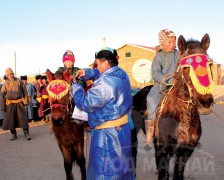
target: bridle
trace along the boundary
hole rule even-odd
[[[185,100],[179,97],[177,97],[177,99],[185,103],[186,105],[187,103],[187,108],[189,108],[190,104],[195,105],[195,103],[193,101],[194,98],[193,97],[192,91],[194,88],[194,87],[191,83],[191,85],[188,84],[185,78],[184,77],[183,72],[182,70],[181,77],[183,85],[185,84],[187,87],[189,95],[189,99]]]
[[[188,104],[187,106],[188,108],[190,104],[196,104],[192,101],[194,100],[192,92],[193,88],[194,89],[201,94],[207,94],[212,92],[212,74],[209,66],[212,62],[208,55],[204,54],[193,54],[181,58],[179,62],[179,65],[177,69],[177,73],[181,71],[181,76],[183,84],[185,84],[187,86],[189,94],[189,100],[184,100],[178,97],[178,101],[179,100]],[[190,84],[187,82],[185,76],[184,78],[183,69],[185,67],[186,67],[190,68],[189,75],[191,80]],[[203,85],[206,84],[206,87]]]
[[[51,113],[53,108],[61,107],[66,109],[66,113],[60,118],[56,120],[52,117],[51,120],[54,126],[59,126],[63,125],[65,118],[69,116],[70,122],[80,125],[84,123],[84,121],[80,121],[76,119],[71,119],[73,111],[69,110],[71,109],[74,110],[74,104],[72,96],[70,89],[70,86],[66,81],[62,80],[54,80],[50,82],[47,88],[48,93],[51,98],[58,100],[58,101],[59,102],[50,104]],[[60,99],[62,99],[62,98],[67,95],[69,96],[68,99],[69,99],[67,105],[60,103]]]
[[[47,91],[50,97],[59,101],[56,103],[50,103],[50,108],[52,113],[52,109],[59,107],[65,108],[66,110],[66,111],[65,115],[60,118],[59,120],[54,120],[52,117],[52,122],[55,126],[62,125],[64,120],[67,116],[71,116],[71,114],[69,108],[69,103],[71,107],[72,105],[72,96],[70,90],[70,86],[66,81],[62,80],[60,80],[56,79],[56,80],[51,81],[47,87]],[[69,93],[69,101],[67,105],[60,103],[60,100],[64,97],[68,95]]]
[[[189,97],[189,99],[183,99],[177,96],[178,100],[179,100],[187,104],[188,109],[191,104],[195,105],[192,91],[193,89],[199,93],[200,94],[208,94],[212,92],[213,85],[212,84],[212,74],[210,69],[210,65],[212,62],[211,58],[209,58],[207,54],[193,54],[186,56],[186,53],[188,50],[185,52],[185,56],[181,57],[179,61],[179,64],[177,68],[176,73],[180,73],[181,78],[183,86],[187,86]],[[166,95],[163,100],[161,104],[161,108],[162,107],[164,106],[167,99],[168,95],[174,92],[177,85],[173,84],[172,85],[169,89],[168,92],[164,93],[161,90],[162,85],[165,84],[166,86],[166,80],[175,75],[173,74],[169,74],[165,76],[164,77],[160,86],[160,91],[164,94]],[[185,77],[184,76],[184,69],[182,69],[186,67],[190,68],[189,69],[189,74],[191,81],[187,82]],[[200,79],[201,77],[205,77],[204,79]]]

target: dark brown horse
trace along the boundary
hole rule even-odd
[[[74,180],[72,169],[73,162],[75,162],[79,165],[82,179],[86,179],[86,172],[84,152],[84,133],[85,123],[79,125],[73,122],[72,123],[73,119],[71,117],[74,107],[74,102],[70,94],[70,84],[69,86],[70,77],[69,79],[70,73],[66,70],[62,75],[62,71],[57,71],[54,75],[50,70],[46,70],[46,74],[49,81],[49,84],[47,88],[49,95],[49,101],[51,109],[51,114],[52,130],[53,130],[64,159],[64,166],[66,174],[66,180]]]
[[[145,134],[145,129],[144,122],[145,118],[147,118],[145,114],[146,113],[147,105],[146,107],[147,101],[146,103],[147,95],[148,93],[153,86],[154,85],[150,85],[143,88],[136,94],[133,97],[133,105],[131,115],[134,125],[134,127],[131,132],[132,148],[132,155],[134,160],[135,168],[136,166],[137,156],[138,140],[137,135],[141,129],[142,129]]]
[[[156,162],[158,173],[158,179],[169,179],[169,162],[171,157],[175,157],[175,161],[173,179],[177,179],[179,180],[184,179],[184,169],[186,163],[192,154],[196,145],[198,144],[202,131],[199,114],[207,114],[211,112],[211,109],[214,102],[212,94],[212,83],[210,67],[211,62],[206,54],[210,43],[210,39],[208,34],[205,34],[201,41],[201,42],[191,39],[186,41],[182,35],[178,37],[178,46],[180,55],[179,65],[174,76],[174,84],[161,99],[157,111],[155,127],[154,142]]]

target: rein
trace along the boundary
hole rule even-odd
[[[58,104],[52,104],[51,106],[51,110],[53,108],[60,107],[61,106],[66,108],[67,110],[68,108],[66,105],[57,103]]]
[[[50,109],[52,110],[52,108],[56,108],[61,106],[62,107],[66,108],[66,112],[67,112],[65,116],[64,117],[66,117],[68,115],[70,115],[69,111],[69,107],[68,107],[70,103],[72,109],[73,108],[75,107],[72,107],[72,100],[71,91],[69,94],[69,103],[67,105],[59,103],[55,103],[50,105]],[[59,99],[58,99],[59,101],[62,97]]]
[[[157,108],[157,111],[160,110],[159,113],[160,111],[161,112],[165,105],[166,101],[167,101],[168,95],[174,92],[175,86],[174,84],[169,84],[165,83],[167,79],[168,79],[174,76],[175,75],[171,73],[169,74],[168,74],[164,76],[160,85],[160,92],[161,92],[166,95],[161,104],[159,108]],[[189,100],[184,100],[178,97],[177,96],[178,100],[179,100],[185,103],[187,103],[187,108],[188,108],[190,104],[195,104],[192,102],[192,98],[193,96],[191,91],[192,87],[193,89],[194,87],[188,85],[182,73],[181,78],[182,78],[182,82],[186,84],[188,88],[188,91],[190,96]],[[162,87],[163,85],[167,85],[167,86],[171,85],[171,86],[168,91],[169,92],[165,93],[162,91]],[[179,65],[176,72],[178,72],[180,67]],[[159,118],[160,116],[161,113],[159,114]]]
[[[224,119],[212,110],[212,113],[218,118],[223,121],[224,121]]]
[[[182,72],[181,76],[183,84],[186,84],[188,88],[189,95],[189,97],[190,95],[189,100],[184,100],[178,97],[177,96],[178,100],[179,100],[185,103],[187,103],[187,107],[188,109],[190,104],[194,105],[193,100],[192,102],[193,97],[192,99],[193,96],[191,91],[194,87],[187,84],[187,83],[184,77],[183,78],[183,74]]]
[[[72,95],[70,91],[69,94],[69,101],[68,105],[61,104],[59,103],[51,104],[49,109],[53,110],[51,109],[54,108],[59,107],[61,106],[65,108],[66,108],[66,113],[65,115],[60,118],[62,119],[56,120],[55,121],[52,117],[52,122],[55,126],[59,127],[58,126],[64,125],[63,124],[64,119],[68,116],[72,116],[72,111],[70,114],[69,109],[69,105],[71,106],[70,108],[74,109],[74,107],[72,105]],[[76,120],[78,119],[74,119],[70,118],[73,120],[70,120],[70,122],[75,123],[78,125],[80,125],[84,123],[84,121]],[[58,99],[59,100],[62,98]]]

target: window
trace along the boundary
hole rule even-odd
[[[131,57],[131,52],[126,52],[125,55],[125,57]]]

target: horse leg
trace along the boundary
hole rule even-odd
[[[158,174],[158,179],[161,180],[168,180],[169,178],[169,153],[167,152],[165,152],[165,146],[160,145],[156,148],[155,149],[155,153],[156,163]]]
[[[187,148],[183,148],[179,147],[177,150],[176,154],[176,158],[174,171],[174,175],[173,179],[176,180],[183,180],[184,178],[184,171],[185,165],[187,161],[190,157],[194,150],[193,151],[193,147]]]
[[[60,149],[64,159],[64,167],[66,174],[66,180],[74,180],[73,173],[72,173],[73,157],[72,152],[70,152],[70,148],[68,146],[67,148],[61,144],[59,144]]]
[[[86,174],[85,159],[84,154],[82,154],[80,158],[79,156],[77,159],[77,163],[80,168],[81,174],[81,179],[84,180],[86,179]]]
[[[132,155],[134,163],[135,168],[136,168],[137,160],[137,155],[138,141],[136,129],[135,127],[133,130],[132,128],[131,135],[132,151]]]
[[[85,163],[86,165],[84,154],[84,150],[83,146],[84,147],[83,143],[79,143],[76,148],[77,148],[77,163],[80,168],[81,174],[81,179],[84,180],[86,179],[86,170]]]
[[[73,174],[72,171],[72,163],[73,163],[71,159],[69,160],[64,158],[64,166],[66,174],[66,180],[74,180]]]
[[[137,156],[138,140],[137,135],[140,130],[143,126],[142,120],[142,116],[141,112],[133,108],[132,109],[131,116],[134,126],[134,127],[131,132],[131,139],[132,151],[132,155],[134,163],[135,168],[136,168],[137,162]]]

